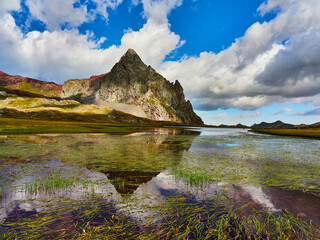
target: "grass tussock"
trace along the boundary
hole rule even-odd
[[[197,171],[193,171],[185,169],[179,168],[180,169],[175,169],[172,173],[178,181],[180,179],[187,183],[188,185],[193,186],[204,186],[204,185],[212,182],[213,180],[212,176],[210,176],[207,174],[203,172]]]
[[[53,175],[50,175],[33,179],[29,182],[25,182],[25,190],[30,194],[37,194],[38,192],[55,193],[56,191],[63,190],[71,190],[71,189],[74,185],[74,181],[72,177],[67,177],[57,174]]]

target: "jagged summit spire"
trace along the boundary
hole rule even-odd
[[[125,54],[126,55],[130,54],[131,55],[138,55],[135,51],[134,49],[130,48],[129,48]]]
[[[125,54],[121,57],[120,62],[123,63],[135,64],[138,63],[143,63],[141,59],[137,53],[133,49],[129,48]]]

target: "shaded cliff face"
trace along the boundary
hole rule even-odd
[[[10,90],[12,90],[18,90],[22,92],[12,92],[18,95],[23,95],[23,93],[30,93],[40,95],[44,97],[60,97],[61,92],[62,88],[62,85],[59,85],[52,82],[46,82],[20,76],[12,76],[0,71],[0,87],[4,88],[9,90],[11,94]]]
[[[64,83],[62,93],[62,97],[78,100],[83,103],[87,103],[94,104],[123,111],[137,116],[144,117],[155,120],[172,121],[189,124],[203,124],[203,120],[194,113],[191,103],[185,100],[183,90],[179,82],[171,83],[164,78],[152,68],[144,64],[134,50],[130,49],[123,55],[119,62],[115,65],[109,73],[89,79],[77,80],[69,80]]]

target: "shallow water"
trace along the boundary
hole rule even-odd
[[[112,203],[113,216],[118,213],[133,221],[141,232],[145,232],[147,224],[155,228],[165,222],[166,212],[159,209],[172,207],[172,199],[179,200],[180,211],[187,209],[191,202],[200,208],[206,209],[207,204],[223,198],[222,207],[264,209],[271,215],[284,211],[303,220],[311,220],[313,225],[320,228],[320,164],[319,153],[320,141],[309,139],[271,136],[255,134],[242,129],[189,128],[138,129],[135,133],[126,135],[96,134],[48,135],[0,136],[0,170],[1,192],[0,221],[2,225],[0,232],[19,231],[26,230],[13,224],[20,219],[25,219],[42,214],[42,218],[63,207],[73,210],[79,202],[77,213],[85,208],[81,204],[98,206]],[[78,220],[79,214],[62,215],[72,224]],[[252,210],[243,210],[243,214],[250,215]],[[95,218],[95,224],[104,224]],[[52,236],[60,236],[55,232]]]

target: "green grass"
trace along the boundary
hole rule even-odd
[[[51,90],[46,90],[43,88],[36,88],[32,87],[30,83],[24,82],[20,82],[17,88],[10,86],[7,87],[10,88],[15,89],[32,93],[39,94],[50,97],[60,97],[60,93],[59,91]]]
[[[177,178],[175,179],[180,179],[192,186],[202,186],[209,183],[213,182],[212,179],[213,181],[212,177],[207,174],[203,172],[185,169],[180,168],[172,171],[172,174]]]
[[[320,137],[320,128],[309,128],[305,129],[252,129],[251,131],[258,133],[269,134],[274,135],[285,136],[302,137],[315,138],[319,139]]]
[[[216,199],[197,201],[185,194],[177,194],[169,200],[169,205],[161,206],[159,210],[163,217],[159,221],[146,223],[143,229],[139,229],[138,224],[124,213],[118,212],[112,202],[107,202],[96,199],[76,202],[68,199],[53,199],[57,208],[33,215],[29,217],[21,218],[17,222],[13,219],[3,223],[0,229],[0,238],[5,239],[139,239],[143,240],[168,239],[218,239],[222,240],[233,239],[245,240],[250,239],[279,239],[283,240],[299,239],[304,240],[318,239],[317,230],[307,221],[301,220],[291,215],[285,211],[272,213],[265,209],[254,209],[247,206],[237,208],[233,205],[226,205],[224,196],[217,196]]]
[[[38,194],[36,193],[41,192],[52,193],[53,194],[58,191],[63,190],[71,190],[71,189],[74,185],[74,181],[72,177],[68,177],[62,176],[58,174],[54,174],[56,175],[51,175],[37,178],[33,179],[29,182],[25,182],[25,190],[30,194]]]
[[[223,196],[219,197],[215,200],[196,201],[186,194],[181,194],[177,193],[175,197],[171,200],[171,208],[163,207],[163,213],[164,217],[152,234],[149,235],[150,239],[155,239],[155,233],[157,233],[157,239],[219,239],[223,240],[232,239],[244,239],[242,240],[252,239],[314,239],[317,233],[315,228],[308,221],[304,221],[291,215],[285,211],[281,212],[272,213],[265,209],[255,209],[248,206],[236,207],[233,205],[226,205]]]
[[[85,239],[138,239],[140,233],[137,225],[129,218],[122,214],[117,213],[115,207],[112,203],[104,203],[96,200],[75,202],[68,199],[54,199],[58,208],[53,210],[49,210],[26,218],[22,218],[18,221],[12,222],[9,221],[2,225],[0,229],[0,238],[3,239]]]
[[[26,119],[4,118],[0,118],[0,135],[17,134],[28,134],[51,133],[130,133],[134,131],[131,128],[124,124],[100,123],[81,122],[59,121],[40,120]]]
[[[122,178],[117,177],[113,180],[113,184],[118,188],[122,190],[124,189],[125,185],[125,180]]]

